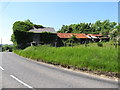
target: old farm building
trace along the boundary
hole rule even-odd
[[[39,29],[34,28],[30,30],[29,31],[30,35],[28,34],[24,34],[26,35],[25,37],[27,38],[22,39],[25,41],[20,42],[19,45],[20,48],[24,48],[28,46],[40,45],[49,44],[53,46],[59,46],[57,47],[61,46],[64,46],[64,42],[62,41],[65,41],[69,39],[74,35],[77,41],[81,44],[83,44],[87,42],[98,42],[104,40],[104,39],[109,40],[109,39],[108,37],[104,37],[100,34],[92,34],[76,33],[57,33],[54,28],[48,27],[44,27],[46,28],[37,28]]]
[[[64,40],[65,41],[69,39],[74,35],[77,39],[77,41],[78,39],[80,44],[84,44],[86,41],[89,42],[99,42],[103,36],[100,34],[91,34],[77,33],[56,33],[55,29],[50,27],[45,27],[47,28],[42,28],[36,29],[36,28],[29,30],[29,32],[33,32],[33,42],[31,42],[31,46],[32,45],[36,44],[34,45],[44,44],[49,44],[53,45],[57,44],[57,46],[62,46],[63,45],[62,41]]]
[[[29,30],[29,32],[33,32],[33,39],[32,37],[33,41],[32,43],[31,41],[31,45],[35,45],[46,44],[52,44],[53,45],[56,39],[57,38],[55,29],[50,27],[45,27],[47,28],[40,28],[36,29],[36,28]]]
[[[77,39],[77,41],[78,39],[80,43],[83,44],[90,39],[85,35],[87,34],[83,34],[73,33],[57,33],[57,37],[58,36],[60,40],[64,40],[65,41],[69,39],[74,35]]]

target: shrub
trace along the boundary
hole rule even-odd
[[[97,44],[99,47],[103,47],[103,44],[100,42],[99,42]]]
[[[118,46],[120,46],[120,37],[118,40]]]

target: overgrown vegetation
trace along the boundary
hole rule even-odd
[[[13,45],[4,44],[6,45],[2,45],[2,47],[1,51],[7,51],[12,52],[13,50]]]
[[[33,37],[32,32],[27,32],[31,29],[36,28],[45,28],[41,25],[38,25],[34,24],[28,19],[29,20],[21,21],[16,21],[13,25],[13,33],[11,37],[11,41],[13,42],[15,48],[21,48],[19,47],[26,48],[24,47],[29,46],[28,43],[31,42],[32,42],[32,35]]]
[[[103,47],[103,44],[100,42],[99,42],[97,44],[99,47]]]
[[[50,45],[54,46],[54,43],[57,37],[56,34],[47,32],[42,32],[40,35],[40,39],[42,43],[47,44],[52,44]]]
[[[84,45],[77,46],[72,48],[70,47],[62,47],[58,48],[47,46],[39,46],[29,47],[23,50],[17,50],[14,52],[22,56],[33,59],[38,60],[42,60],[44,61],[53,63],[58,64],[72,66],[80,68],[88,68],[90,70],[106,71],[109,72],[118,72],[118,49],[114,47],[113,46],[112,44],[107,42],[108,43],[104,43],[103,47],[98,47],[97,44],[98,43],[90,44],[89,47],[85,47]]]
[[[118,29],[120,26],[118,26],[116,22],[110,22],[110,20],[106,20],[102,21],[99,20],[94,23],[82,23],[78,24],[64,25],[62,27],[58,32],[63,33],[83,33],[90,34],[88,33],[95,34],[100,34],[100,33],[104,36],[108,36],[110,31],[115,30],[113,29]]]
[[[111,22],[108,20],[101,21],[99,20],[94,23],[82,23],[78,24],[64,25],[62,27],[58,32],[65,33],[86,33],[86,34],[90,33],[93,34],[91,33],[96,34],[102,34],[104,36],[110,37],[110,39],[114,41],[115,45],[116,45],[117,42],[118,44],[118,40],[120,37],[120,24],[118,24],[115,22]],[[21,21],[16,21],[13,25],[13,33],[11,37],[11,41],[13,42],[15,48],[20,48],[20,47],[24,48],[28,46],[31,46],[27,44],[29,43],[33,41],[32,33],[28,32],[30,29],[37,28],[45,28],[41,25],[38,25],[34,24],[28,19],[29,20]],[[74,39],[76,39],[74,36],[72,37],[67,41],[61,41],[64,43],[64,47],[66,42],[71,44],[68,45],[74,46],[73,45],[73,43],[78,43],[74,41],[78,41]],[[44,42],[50,41],[48,40],[44,40]],[[56,44],[60,44],[62,43],[58,43]],[[41,37],[44,38],[46,37]],[[62,45],[57,45],[60,46]],[[56,46],[55,44],[54,46]],[[86,45],[87,47],[87,44]]]

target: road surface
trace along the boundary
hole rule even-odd
[[[50,66],[52,65],[38,63],[34,61],[29,60],[19,56],[13,53],[3,52],[4,53],[0,53],[0,57],[2,56],[2,58],[0,58],[1,61],[0,60],[1,64],[0,69],[2,73],[2,79],[0,83],[2,83],[2,88],[118,88],[118,82],[114,80],[112,80],[101,78],[97,76],[89,75],[79,72],[71,71],[59,68],[60,67]],[[1,79],[1,76],[0,78]]]

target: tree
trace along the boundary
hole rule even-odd
[[[63,25],[59,31],[57,32],[62,33],[84,33],[89,34],[87,33],[96,34],[100,34],[100,33],[104,36],[108,36],[110,31],[111,31],[116,28],[120,28],[120,27],[116,27],[117,25],[117,23],[115,22],[110,22],[110,20],[106,20],[102,21],[99,20],[94,23],[83,23],[75,24],[67,25]]]
[[[7,51],[11,52],[13,50],[13,46],[11,45],[6,44],[2,46],[2,51]]]
[[[26,22],[20,21],[16,21],[13,25],[13,32],[18,31],[16,30],[21,31],[28,31],[33,28],[33,24]]]
[[[77,42],[77,39],[75,35],[72,35],[67,41],[67,43],[68,41],[73,48],[73,43]]]
[[[33,26],[38,29],[39,28],[45,28],[41,25],[38,25],[34,24]]]
[[[118,29],[115,29],[109,33],[110,35],[111,40],[116,41],[118,41],[118,37],[120,36],[120,31],[119,33]]]
[[[26,23],[31,24],[33,25],[33,23],[28,19],[23,21]]]
[[[66,40],[62,40],[62,42],[64,45],[65,48],[67,41]]]

